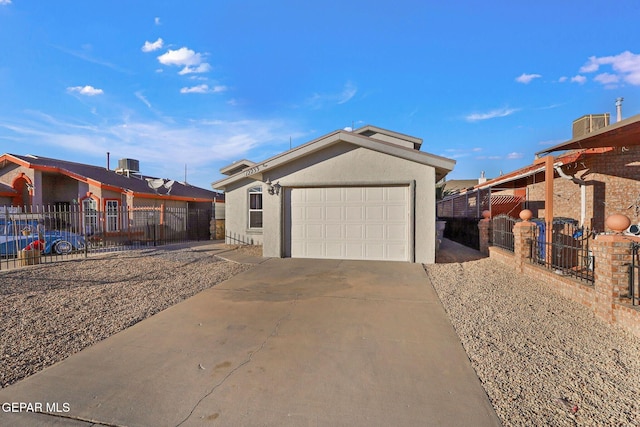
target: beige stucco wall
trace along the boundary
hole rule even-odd
[[[263,245],[263,230],[257,229],[249,229],[248,208],[248,192],[250,188],[260,185],[263,190],[263,204],[267,200],[266,185],[251,179],[243,179],[226,189],[225,196],[225,241],[229,244],[242,244]],[[267,226],[271,227],[271,220]],[[265,219],[263,212],[263,223]]]
[[[395,184],[410,185],[414,189],[415,229],[415,261],[423,263],[435,263],[435,168],[409,161],[346,143],[339,143],[295,161],[266,172],[259,178],[263,181],[269,179],[274,185],[277,181],[283,188],[278,196],[268,194],[266,185],[263,185],[263,230],[261,235],[247,235],[247,213],[248,189],[257,183],[248,179],[243,180],[232,188],[226,188],[226,223],[227,235],[234,235],[252,240],[257,244],[263,244],[263,255],[267,257],[280,257],[286,255],[287,247],[284,237],[284,199],[287,188],[311,186],[388,185]]]

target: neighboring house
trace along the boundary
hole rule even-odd
[[[435,184],[453,169],[456,161],[419,151],[422,139],[371,126],[366,126],[352,132],[336,131],[259,163],[242,160],[220,170],[229,176],[211,184],[214,188],[224,190],[226,198],[226,242],[263,245],[263,256],[274,257],[386,260],[433,263],[435,259]]]
[[[564,217],[573,219],[596,232],[605,231],[604,223],[609,214],[622,213],[631,218],[633,224],[640,223],[640,114],[611,125],[607,121],[603,126],[575,135],[572,139],[537,153],[537,157],[533,164],[475,186],[474,191],[481,194],[507,188],[525,193],[520,208],[531,209],[535,217],[543,218]],[[586,116],[574,122],[574,132],[579,121],[594,116]],[[554,157],[553,152],[562,152]]]
[[[102,167],[31,155],[4,154],[0,156],[0,206],[14,206],[27,211],[48,207],[61,211],[80,209],[84,217],[85,226],[91,229],[106,232],[116,232],[127,225],[128,219],[122,213],[136,208],[149,207],[162,210],[160,215],[168,209],[179,208],[197,209],[212,212],[214,201],[223,202],[225,195],[183,183],[150,177],[139,174],[139,161],[131,159],[121,159],[117,169],[112,170],[107,163],[107,167]]]
[[[442,190],[442,196],[437,203],[437,216],[442,219],[459,218],[477,219],[482,218],[483,211],[488,210],[494,216],[501,214],[506,214],[517,217],[521,210],[520,206],[526,192],[519,189],[487,188],[482,190],[478,190],[487,180],[483,173],[481,178],[473,180],[453,180],[440,183]]]

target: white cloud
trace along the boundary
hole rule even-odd
[[[540,74],[529,74],[523,73],[523,74],[516,78],[515,81],[520,82],[518,83],[528,84],[534,79],[542,77]]]
[[[558,82],[562,83],[567,81],[568,79],[568,77],[564,76],[563,76],[559,78],[558,81]]]
[[[339,95],[338,104],[343,104],[347,102],[353,98],[357,92],[357,89],[351,82],[347,82],[341,94]]]
[[[198,86],[189,87],[185,87],[181,88],[180,93],[184,94],[193,93],[218,93],[223,92],[227,90],[227,86],[218,85],[211,88],[206,84],[196,85]]]
[[[89,85],[84,86],[69,87],[66,89],[70,92],[76,92],[82,95],[91,96],[99,95],[104,93],[105,92],[101,89],[97,89]]]
[[[339,105],[344,104],[351,100],[357,94],[357,87],[352,82],[348,81],[345,84],[341,92],[337,93],[314,93],[311,97],[306,100],[306,103],[313,108],[321,108],[328,104],[332,105],[337,104]]]
[[[6,5],[11,4],[11,0],[0,0],[0,5]]]
[[[61,159],[77,159],[82,163],[103,164],[104,153],[109,151],[113,158],[139,158],[143,174],[182,180],[186,163],[189,168],[189,183],[210,189],[209,183],[217,178],[217,170],[232,161],[242,158],[254,158],[260,160],[270,157],[288,148],[290,136],[295,139],[305,137],[293,124],[277,120],[244,119],[240,120],[186,120],[174,122],[134,120],[130,117],[116,118],[106,121],[101,117],[94,123],[83,123],[64,121],[56,117],[36,112],[29,112],[31,117],[16,119],[0,118],[0,126],[16,143],[27,144],[37,151],[39,146],[57,148]],[[196,175],[201,178],[196,182]]]
[[[612,85],[611,75],[615,75],[619,78],[618,82],[622,81],[635,86],[640,86],[640,55],[629,51],[625,51],[617,55],[600,57],[593,56],[589,58],[588,62],[580,68],[580,73],[589,73],[599,71],[600,67],[606,65],[610,66],[613,73],[603,73],[598,76],[607,75],[598,80],[603,85]]]
[[[573,77],[571,77],[570,82],[574,83],[583,84],[587,81],[587,78],[581,75],[577,75]]]
[[[507,108],[497,109],[490,111],[486,113],[474,113],[466,116],[465,119],[470,122],[473,122],[508,116],[520,110],[519,109]]]
[[[514,152],[510,152],[512,153],[507,154],[506,159],[512,160],[515,159],[519,159],[523,157],[523,153]]]
[[[173,66],[182,66],[184,67],[179,74],[199,73],[211,71],[210,65],[204,61],[203,55],[185,47],[183,47],[177,50],[169,50],[162,55],[158,56],[158,61],[164,65]]]
[[[161,25],[161,22],[159,17],[155,17],[154,20],[155,25]]]
[[[593,80],[598,82],[608,87],[614,86],[615,87],[620,80],[620,76],[614,74],[606,73],[602,73],[595,76]]]
[[[145,104],[148,108],[152,108],[152,107],[149,101],[143,96],[142,92],[138,91],[139,92],[135,92],[135,96]]]
[[[203,73],[208,72],[211,70],[211,66],[207,63],[202,63],[197,66],[198,67],[193,67],[185,66],[185,68],[180,71],[179,74],[182,75],[194,73]]]
[[[204,84],[200,85],[191,87],[185,87],[181,88],[180,93],[184,94],[191,93],[206,93],[210,90],[209,89],[208,85]]]
[[[158,38],[155,42],[152,42],[146,41],[141,49],[144,52],[151,52],[162,48],[164,43],[162,38]]]

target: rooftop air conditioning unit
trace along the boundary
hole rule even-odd
[[[602,114],[598,114],[586,115],[574,120],[572,128],[573,132],[573,138],[576,138],[584,136],[599,129],[603,128],[609,125],[610,121],[610,117],[609,113],[604,113]]]
[[[139,172],[139,161],[134,159],[124,158],[125,159],[120,159],[118,162],[118,169],[129,172],[133,172],[134,173]]]

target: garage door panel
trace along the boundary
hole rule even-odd
[[[409,247],[409,208],[408,187],[395,186],[393,187],[353,187],[303,188],[291,190],[291,256],[313,258],[390,260],[408,261]]]
[[[355,202],[359,203],[364,201],[364,188],[347,187],[343,189],[343,201],[350,202]]]
[[[307,220],[312,220],[319,221],[323,220],[323,210],[321,206],[309,206],[307,207],[306,207],[304,211],[305,211],[304,215]]]
[[[398,261],[403,261],[407,259],[406,247],[403,245],[398,245],[389,244],[387,247],[387,252],[389,255],[389,260]]]
[[[326,224],[325,229],[325,239],[328,240],[335,239],[340,240],[344,237],[342,232],[344,227],[342,225],[338,224]]]
[[[384,220],[385,207],[381,205],[377,206],[369,206],[365,207],[366,222],[379,222]]]
[[[345,219],[350,222],[356,222],[361,223],[364,219],[364,215],[363,208],[360,206],[344,206],[345,214],[346,212],[346,217]]]
[[[407,233],[407,227],[401,224],[397,225],[392,224],[390,225],[386,225],[386,234],[387,240],[404,240]]]
[[[326,206],[325,211],[326,212],[325,217],[327,221],[331,221],[342,222],[342,216],[343,210],[341,206]]]
[[[377,260],[384,259],[384,245],[380,243],[367,243],[365,246],[365,253],[367,259],[373,259]]]
[[[325,201],[329,203],[334,202],[338,202],[338,203],[342,202],[341,189],[341,188],[334,187],[330,187],[325,189]]]
[[[385,237],[384,234],[384,224],[378,224],[374,225],[365,225],[365,239],[370,240],[383,241]]]
[[[324,202],[324,189],[318,188],[310,188],[306,193],[304,200],[307,202],[313,202],[320,203]]]
[[[406,207],[403,205],[394,205],[390,206],[385,206],[385,219],[389,221],[406,222],[405,215],[406,217]]]
[[[365,259],[365,255],[363,245],[359,242],[355,243],[351,243],[347,242],[345,245],[345,259]]]
[[[379,188],[365,188],[365,196],[367,201],[370,202],[381,202],[385,200],[385,195],[386,189],[381,187],[377,187]]]
[[[360,224],[345,224],[345,235],[346,239],[350,240],[355,239],[362,239],[364,238],[363,229],[364,231],[364,226]]]

